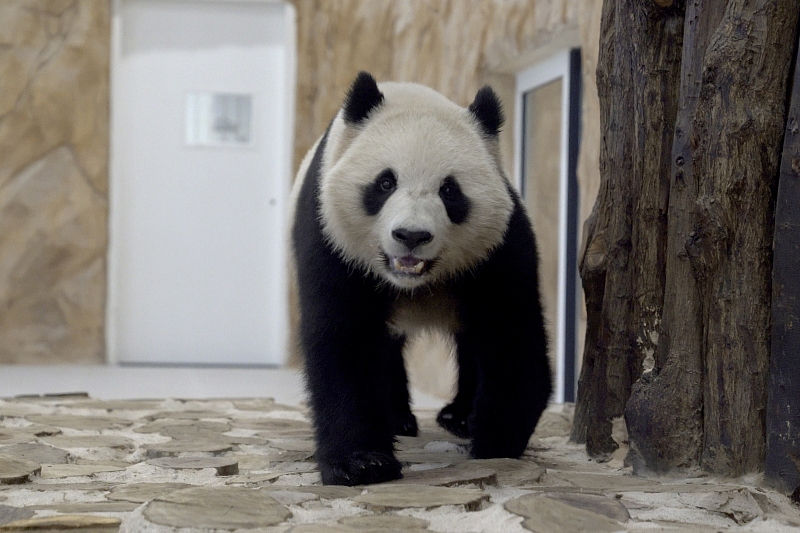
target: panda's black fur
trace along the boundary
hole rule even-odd
[[[330,125],[310,160],[296,200],[292,240],[299,295],[301,321],[299,334],[316,434],[316,455],[324,484],[358,485],[401,478],[401,465],[393,454],[394,435],[417,435],[417,423],[410,409],[407,379],[402,356],[405,337],[387,326],[399,294],[404,292],[342,255],[325,233],[320,200],[320,174],[331,130]],[[532,227],[516,193],[504,179],[512,208],[502,241],[472,267],[435,283],[455,302],[458,327],[454,334],[459,372],[457,397],[438,414],[438,423],[453,433],[471,439],[471,454],[478,458],[521,456],[552,391],[538,284],[538,259]],[[361,73],[351,88],[342,111],[343,120],[361,124],[371,121],[371,112],[384,104],[384,97],[370,75]],[[498,101],[491,89],[483,88],[469,109],[483,137],[496,137],[503,118]],[[450,208],[442,197],[452,224],[469,224],[470,204],[481,198],[456,198]],[[360,203],[370,217],[378,214],[382,206],[380,195],[365,189]]]

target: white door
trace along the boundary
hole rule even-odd
[[[284,361],[287,323],[285,297],[285,211],[289,185],[294,71],[294,11],[287,3],[263,1],[114,0],[112,36],[112,135],[108,326],[108,351],[111,362],[153,364],[279,364]]]

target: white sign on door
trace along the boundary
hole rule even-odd
[[[240,94],[212,93],[203,93],[193,92],[186,95],[185,113],[186,117],[186,144],[192,146],[250,146],[252,135],[251,129],[252,119],[252,96]]]

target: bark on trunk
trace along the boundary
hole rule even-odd
[[[572,437],[579,442],[586,441],[589,452],[596,457],[609,454],[618,447],[611,437],[612,419],[622,416],[632,383],[640,376],[643,362],[651,365],[664,290],[664,253],[671,144],[678,99],[677,80],[680,69],[683,27],[683,7],[660,7],[654,3],[635,0],[604,3],[599,63],[597,75],[601,109],[601,128],[605,133],[600,156],[601,186],[594,210],[585,228],[586,241],[580,267],[587,304],[587,335]]]
[[[696,226],[693,214],[693,204],[697,196],[698,178],[692,157],[692,118],[697,110],[701,84],[704,54],[713,29],[721,18],[724,2],[690,2],[686,8],[684,30],[684,44],[679,78],[680,101],[672,148],[671,166],[667,171],[671,179],[666,250],[665,287],[662,322],[658,331],[658,341],[654,354],[654,363],[633,388],[626,415],[631,445],[631,458],[637,471],[647,465],[658,470],[674,467],[689,467],[698,464],[702,442],[702,328],[700,290],[693,274],[686,247],[686,236],[691,236]],[[647,447],[653,440],[661,443],[659,448]]]
[[[777,487],[790,492],[800,487],[800,379],[800,262],[800,53],[796,58],[790,111],[787,119],[775,213],[772,319],[772,350],[771,354],[767,422],[766,474]]]
[[[610,420],[625,411],[634,467],[657,470],[701,466],[711,471],[734,475],[759,469],[764,458],[767,366],[769,359],[770,291],[773,200],[783,133],[788,75],[800,6],[795,0],[697,0],[684,2],[605,1],[598,80],[602,113],[601,192],[588,228],[581,269],[590,314],[573,438],[586,437],[588,453],[601,456],[616,447],[610,437]]]

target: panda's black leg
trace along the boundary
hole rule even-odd
[[[438,413],[437,423],[452,434],[462,438],[467,438],[471,436],[468,424],[468,420],[473,407],[477,385],[477,372],[476,363],[473,356],[465,349],[461,339],[462,335],[456,335],[458,371],[458,389],[455,398]]]
[[[382,301],[361,286],[358,279],[345,278],[349,283],[339,286],[332,283],[313,293],[314,299],[302,300],[304,288],[313,287],[310,283],[301,289],[301,337],[306,358],[306,376],[316,435],[316,457],[324,484],[356,485],[381,482],[401,478],[401,466],[393,454],[392,404],[390,375],[394,362],[387,342],[386,309]]]
[[[473,411],[467,421],[472,444],[471,453],[475,458],[519,457],[524,451],[542,412],[546,406],[551,388],[544,343],[538,343],[536,339],[516,328],[512,330],[498,326],[489,330],[474,329],[464,338],[465,351],[473,355],[477,364],[477,388]]]
[[[392,431],[394,435],[417,436],[418,432],[417,421],[410,408],[410,401],[408,389],[408,380],[403,357],[403,348],[405,344],[405,336],[396,336],[389,334],[386,343],[386,352],[389,366],[388,371],[391,389],[390,396],[392,420]]]
[[[306,372],[316,432],[316,457],[324,484],[355,485],[381,482],[401,478],[401,466],[393,454],[393,435],[391,421],[390,383],[387,377],[391,362],[383,350],[385,337],[370,329],[383,327],[352,317],[352,324],[339,323],[336,327],[317,330],[318,336],[306,346]],[[354,327],[353,323],[364,327]]]

